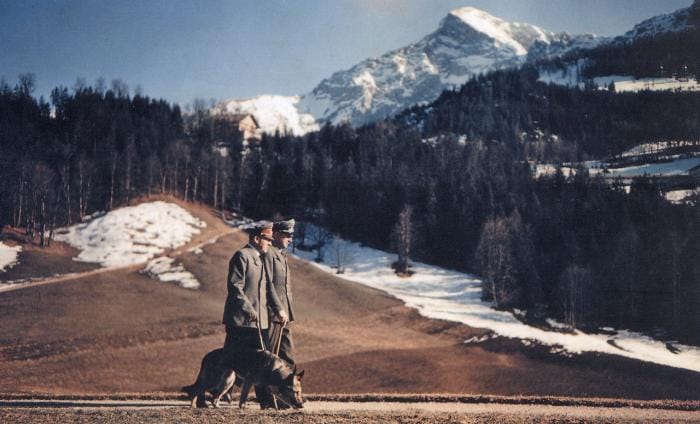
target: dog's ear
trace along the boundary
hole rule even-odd
[[[306,370],[303,370],[297,374],[297,378],[301,381],[304,375],[305,371]]]

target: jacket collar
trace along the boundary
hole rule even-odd
[[[258,257],[262,256],[262,252],[256,247],[250,243],[249,243],[245,246],[250,248],[256,253],[257,257]]]

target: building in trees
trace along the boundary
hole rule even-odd
[[[219,120],[227,121],[230,127],[234,127],[237,126],[244,144],[245,145],[252,143],[259,143],[262,137],[262,131],[260,130],[260,126],[256,118],[251,114],[236,114],[222,113],[215,115],[218,121]]]

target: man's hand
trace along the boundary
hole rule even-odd
[[[253,323],[258,321],[258,318],[256,312],[252,311],[251,311],[248,318],[249,322]]]
[[[274,320],[276,322],[282,323],[283,324],[288,322],[288,317],[285,311],[283,310],[282,310],[275,315]]]

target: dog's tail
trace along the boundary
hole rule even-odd
[[[183,386],[180,391],[187,394],[190,398],[195,395],[195,388],[197,384],[196,383],[196,382],[192,384],[187,386]]]
[[[213,354],[210,352],[206,355],[205,355],[201,362],[200,369],[197,376],[195,382],[190,385],[181,387],[181,391],[187,394],[191,398],[197,395],[203,385],[204,375],[206,368],[207,359]]]

